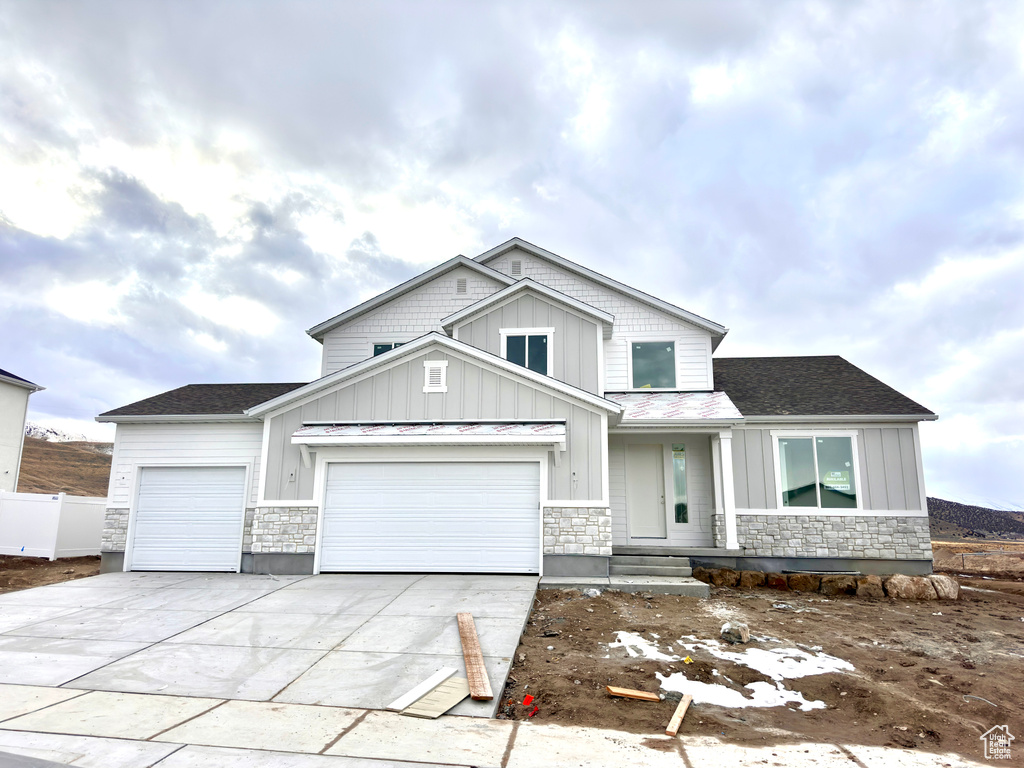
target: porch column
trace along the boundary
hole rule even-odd
[[[722,505],[724,516],[727,549],[739,549],[737,530],[735,498],[735,489],[733,471],[733,459],[731,445],[732,435],[730,430],[720,431],[718,440],[719,446],[722,489]]]

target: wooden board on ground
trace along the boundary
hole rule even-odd
[[[457,619],[471,696],[475,700],[492,700],[493,696],[472,614],[465,612],[457,614]]]
[[[676,736],[687,710],[693,699],[692,695],[687,694],[683,696],[672,717],[666,729],[666,734],[670,736]]]
[[[413,704],[402,711],[401,714],[416,717],[433,719],[438,717],[446,712],[470,695],[470,687],[466,678],[458,677],[450,677],[444,681]]]
[[[658,694],[639,690],[622,688],[611,686],[606,686],[606,689],[611,696],[627,698],[648,701],[657,702],[661,700]]]
[[[457,672],[456,668],[444,668],[414,687],[408,692],[401,696],[386,707],[387,710],[399,712],[407,708],[420,699]]]

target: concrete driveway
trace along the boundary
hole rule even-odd
[[[444,666],[464,670],[455,614],[463,610],[473,613],[495,697],[492,702],[463,701],[451,714],[492,718],[537,587],[537,577],[492,575],[346,574],[308,576],[172,573],[112,573],[66,583],[0,595],[0,683],[144,694],[380,709]]]

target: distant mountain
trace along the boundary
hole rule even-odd
[[[26,422],[25,433],[26,437],[53,442],[61,443],[72,442],[88,442],[88,438],[82,434],[71,434],[52,428],[39,425],[31,422]]]
[[[933,537],[937,534],[979,538],[995,536],[1024,537],[1024,518],[1020,511],[996,510],[928,497],[927,502]]]

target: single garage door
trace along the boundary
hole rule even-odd
[[[241,467],[151,467],[142,469],[133,532],[130,569],[137,570],[212,571],[238,571],[240,564],[241,541],[245,506],[245,469]]]
[[[319,570],[323,571],[498,572],[539,573],[540,553],[539,470],[538,463],[452,463],[363,463],[329,464]]]

